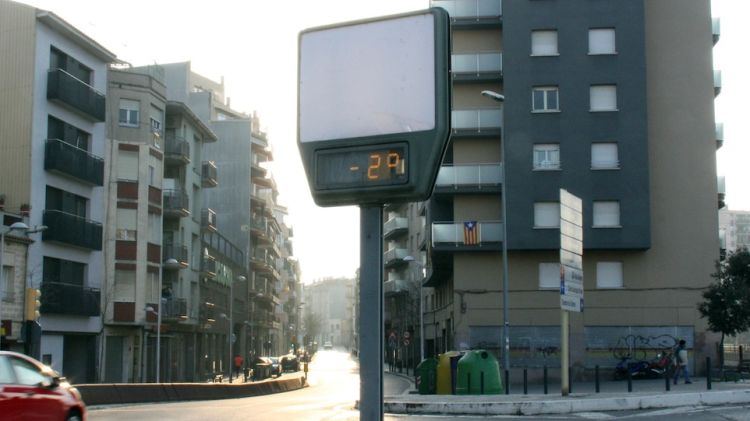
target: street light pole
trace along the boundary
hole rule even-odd
[[[509,283],[507,245],[507,226],[508,222],[507,207],[506,167],[507,163],[506,156],[506,140],[504,136],[504,118],[500,126],[501,139],[502,170],[501,193],[501,204],[503,216],[502,231],[503,236],[502,243],[503,288],[503,356],[504,370],[510,370],[509,349],[509,326],[510,328],[508,303],[509,299]],[[480,94],[503,104],[505,99],[504,95],[488,90],[484,90]]]

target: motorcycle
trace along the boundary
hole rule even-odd
[[[614,379],[619,380],[626,379],[630,372],[630,377],[634,379],[645,378],[656,378],[663,377],[668,370],[672,361],[672,357],[670,351],[665,351],[657,354],[655,358],[651,361],[643,360],[634,360],[629,356],[622,357],[615,368]]]

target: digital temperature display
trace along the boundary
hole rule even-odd
[[[316,165],[317,181],[318,185],[333,189],[342,188],[352,188],[372,186],[380,186],[404,184],[408,182],[408,161],[406,144],[397,144],[393,145],[380,145],[322,151],[317,152]]]

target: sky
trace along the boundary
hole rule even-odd
[[[359,209],[355,207],[319,208],[312,200],[296,144],[297,36],[300,30],[316,26],[429,8],[429,0],[325,0],[303,1],[253,0],[172,1],[164,0],[130,0],[124,3],[107,0],[22,0],[21,2],[54,12],[117,55],[119,59],[137,65],[191,61],[193,71],[217,81],[224,77],[226,95],[231,98],[231,108],[248,113],[257,111],[273,148],[274,160],[271,169],[280,191],[279,202],[290,210],[287,221],[294,229],[294,253],[300,262],[304,284],[326,277],[352,277],[359,265]],[[716,121],[724,123],[724,146],[717,153],[718,174],[726,176],[727,202],[731,210],[750,210],[750,188],[745,161],[750,155],[750,121],[742,105],[750,96],[750,86],[745,79],[750,72],[750,56],[746,54],[750,33],[747,22],[750,17],[750,0],[712,0],[712,14],[721,18],[721,39],[714,48],[714,67],[722,71],[722,91],[715,101]]]

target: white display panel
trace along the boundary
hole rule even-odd
[[[435,129],[435,65],[434,16],[427,13],[388,20],[367,22],[355,25],[327,28],[303,33],[300,40],[299,89],[299,142],[310,142],[423,131]]]

